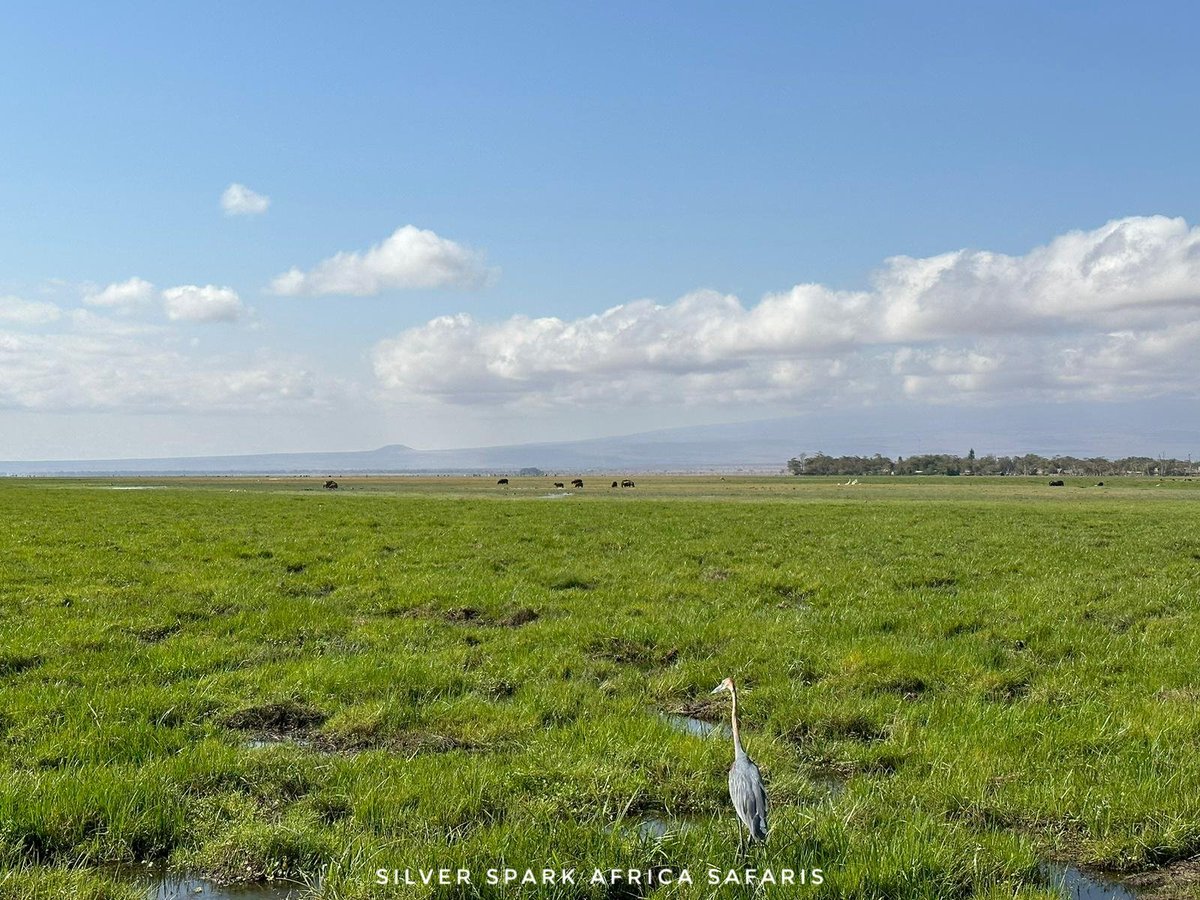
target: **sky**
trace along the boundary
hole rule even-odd
[[[851,410],[996,409],[997,423],[1058,404],[1176,416],[1200,408],[1194,362],[1200,355],[1200,125],[1195,96],[1200,8],[1187,3],[912,3],[805,4],[130,4],[22,4],[6,10],[0,52],[0,459],[87,458],[369,448],[396,442],[426,449],[614,435],[658,428]]]

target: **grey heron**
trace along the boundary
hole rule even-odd
[[[713,695],[727,690],[732,696],[731,714],[732,734],[734,746],[734,759],[729,772],[729,793],[738,817],[748,830],[751,842],[755,840],[765,840],[767,835],[767,799],[759,769],[746,752],[741,742],[737,714],[737,692],[733,678],[726,678],[712,691]],[[739,846],[741,843],[741,832],[739,826]]]

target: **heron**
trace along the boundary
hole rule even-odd
[[[749,831],[750,841],[765,840],[767,836],[767,798],[758,767],[749,756],[741,743],[737,715],[737,691],[733,679],[726,677],[711,693],[715,694],[728,691],[732,697],[731,715],[732,735],[734,747],[734,759],[730,768],[728,781],[730,797],[739,819]],[[742,833],[739,825],[739,851],[742,846]]]

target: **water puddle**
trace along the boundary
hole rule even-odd
[[[220,886],[201,879],[185,878],[168,878],[148,886],[146,896],[147,900],[183,900],[190,897],[199,900],[297,900],[311,894],[305,886],[296,884],[279,884],[244,886]]]
[[[660,840],[671,834],[677,834],[698,827],[701,821],[698,817],[672,818],[662,814],[633,817],[625,820],[624,824],[632,826],[642,838],[650,840]]]
[[[1136,900],[1136,894],[1128,888],[1100,873],[1084,871],[1074,866],[1059,864],[1046,864],[1042,870],[1048,881],[1060,891],[1063,897],[1073,900]]]
[[[712,824],[711,819],[695,815],[673,816],[661,810],[642,814],[628,816],[607,826],[607,831],[630,830],[635,831],[639,837],[651,841],[659,841],[670,835],[676,835],[689,830]]]
[[[821,793],[831,800],[836,799],[846,791],[847,785],[847,779],[838,775],[820,771],[809,776],[810,783]]]
[[[282,737],[269,737],[264,737],[251,739],[245,742],[243,746],[247,749],[254,750],[264,750],[279,747],[295,747],[312,749],[311,743],[302,739],[297,739]]]
[[[291,881],[280,881],[264,884],[238,885],[219,885],[209,880],[193,876],[169,872],[160,865],[152,866],[119,866],[116,871],[121,879],[143,889],[145,900],[242,900],[299,900],[313,896],[312,890],[306,885]]]
[[[722,723],[712,723],[696,718],[680,714],[672,714],[662,713],[659,717],[673,728],[684,733],[700,737],[707,737],[714,732],[724,736],[730,736],[730,730]]]
[[[553,493],[549,493],[544,495],[540,495],[540,499],[559,499],[573,496],[573,492],[557,492]]]

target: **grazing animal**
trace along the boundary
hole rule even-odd
[[[332,490],[337,490],[338,486],[337,482],[331,479],[325,481],[323,486],[325,489]]]
[[[1104,482],[1102,481],[1101,481],[1097,483],[1097,486],[1104,486]],[[1188,480],[1190,480],[1189,478]]]
[[[621,482],[621,487],[627,487],[631,488],[635,487],[635,483],[632,480],[626,479]]]
[[[1052,480],[1049,482],[1049,486],[1064,486],[1064,480]]]
[[[758,767],[750,758],[743,747],[740,738],[737,715],[737,698],[736,687],[732,678],[726,678],[711,692],[715,694],[728,691],[732,698],[731,715],[732,735],[734,747],[734,760],[729,772],[729,790],[731,799],[739,819],[749,831],[750,841],[767,839],[767,798]],[[742,834],[739,826],[739,849],[741,846]]]
[[[509,478],[502,478],[497,481],[497,485],[509,485]]]
[[[611,485],[612,488],[614,488],[618,487],[618,483],[617,481],[613,481]]]
[[[560,482],[554,482],[553,485],[556,488],[564,488],[564,483]]]
[[[584,484],[581,479],[574,479],[571,483],[572,487],[579,488],[583,488]]]

